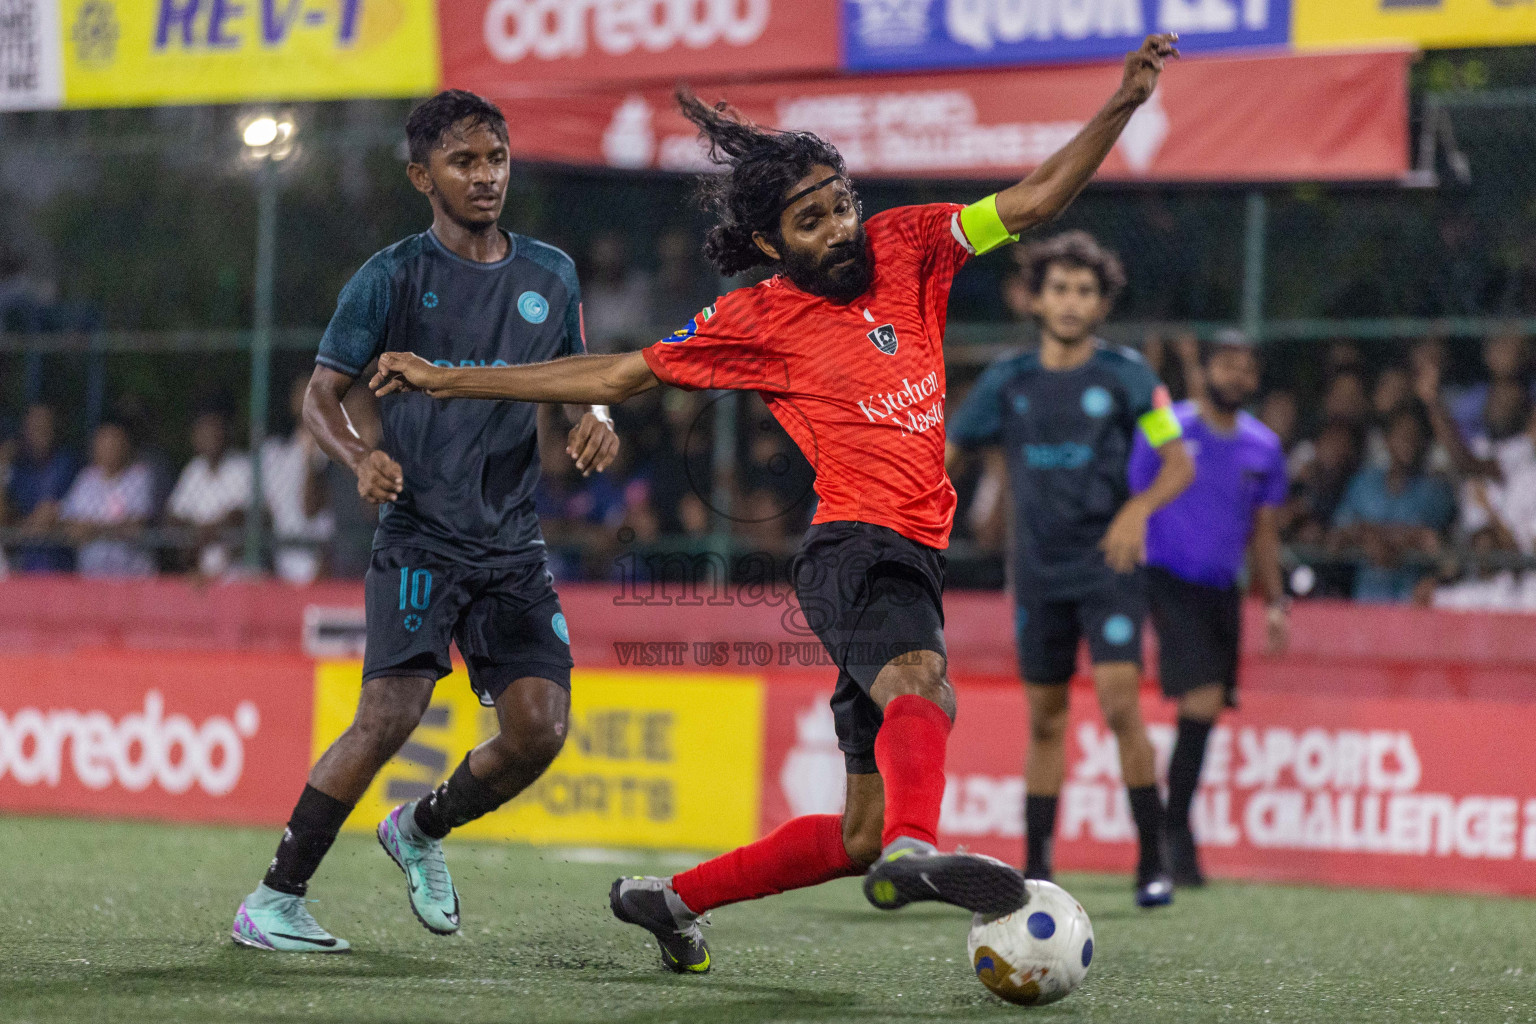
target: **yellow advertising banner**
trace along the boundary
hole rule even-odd
[[[465,838],[570,844],[718,850],[748,843],[757,836],[763,737],[763,683],[748,676],[578,670],[573,673],[571,725],[565,748],[542,778],[509,805],[454,832]],[[421,726],[375,781],[348,821],[349,830],[371,830],[395,804],[423,795],[451,773],[467,751],[497,731],[494,709],[481,707],[462,668],[439,682]],[[330,662],[316,666],[313,742],[316,758],[347,727],[357,706],[362,666],[355,662]]]
[[[1406,44],[1424,48],[1524,44],[1536,42],[1536,0],[1293,0],[1293,41],[1298,48],[1333,48]]]
[[[422,95],[434,91],[439,78],[435,0],[60,0],[65,105],[72,106],[115,106]]]

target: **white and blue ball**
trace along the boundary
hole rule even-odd
[[[1048,881],[1026,880],[1029,901],[1018,911],[1000,916],[975,915],[968,937],[969,959],[981,983],[1005,1001],[1022,1005],[1042,1005],[1062,999],[1083,982],[1094,955],[1093,929],[1086,911],[1067,891]]]

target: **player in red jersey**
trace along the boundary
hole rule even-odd
[[[715,907],[864,873],[866,898],[884,910],[927,899],[992,913],[1016,910],[1026,898],[1021,874],[998,860],[935,850],[955,696],[947,679],[941,599],[944,559],[956,498],[944,468],[944,327],[950,282],[961,264],[1060,214],[1091,178],[1137,107],[1150,96],[1177,37],[1155,34],[1127,58],[1120,89],[1076,137],[1021,182],[973,205],[937,204],[888,210],[865,221],[837,150],[811,133],[765,131],[683,93],[678,99],[729,173],[704,181],[705,196],[720,220],[707,237],[705,252],[724,277],[766,264],[779,270],[769,281],[729,293],[669,337],[638,353],[570,357],[542,364],[487,368],[440,368],[409,353],[384,353],[373,385],[381,397],[417,390],[434,397],[610,405],[657,386],[758,391],[816,471],[818,510],[794,565],[794,583],[802,611],[840,668],[832,704],[849,774],[844,814],[797,817],[760,840],[671,877],[619,879],[609,895],[616,917],[651,930],[674,972],[705,972],[711,964],[697,918]]]

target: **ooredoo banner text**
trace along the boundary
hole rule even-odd
[[[179,821],[279,824],[285,821],[309,767],[313,668],[300,657],[222,653],[129,655],[107,653],[9,656],[0,683],[0,809],[32,813],[140,817]]]
[[[657,81],[830,71],[840,64],[838,13],[834,0],[440,0],[443,79],[451,85],[494,95],[541,95],[551,82],[599,83]]]

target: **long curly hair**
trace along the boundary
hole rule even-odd
[[[723,100],[711,107],[686,88],[679,88],[675,96],[684,116],[698,126],[701,137],[709,143],[709,160],[728,168],[725,174],[704,175],[699,190],[701,205],[715,216],[718,223],[707,232],[704,253],[722,276],[729,277],[772,261],[753,240],[753,233],[761,232],[772,240],[780,241],[779,216],[791,189],[818,165],[827,165],[840,174],[846,173],[843,158],[831,144],[812,133],[766,129],[750,122]]]

